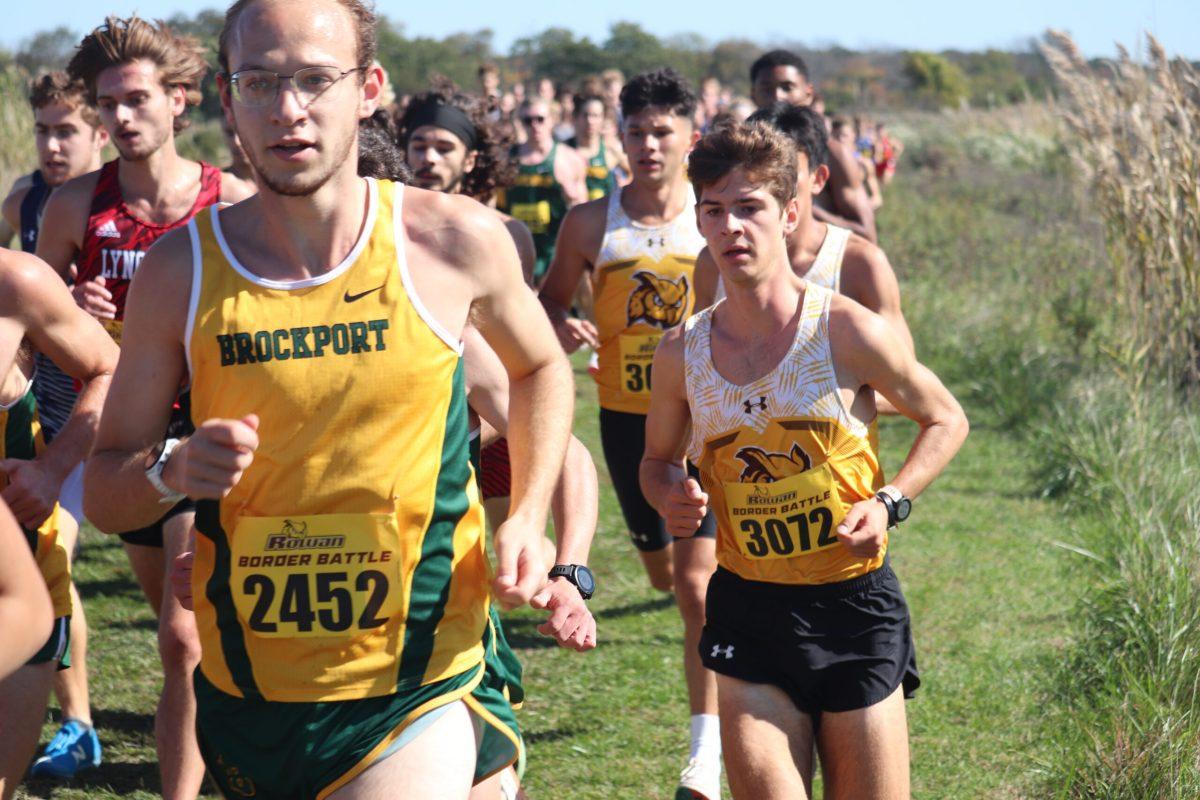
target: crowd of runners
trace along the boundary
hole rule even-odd
[[[597,519],[597,475],[591,454],[572,434],[574,383],[566,354],[589,348],[599,396],[602,457],[649,584],[678,601],[691,720],[689,758],[664,796],[718,800],[724,773],[735,799],[807,798],[819,762],[827,798],[907,798],[909,790],[905,701],[920,684],[906,603],[887,559],[888,537],[965,440],[968,424],[956,400],[915,356],[894,272],[878,242],[874,216],[903,147],[880,123],[826,116],[802,58],[781,49],[763,54],[750,69],[751,99],[732,96],[713,78],[695,88],[668,66],[627,78],[611,70],[573,87],[502,85],[495,66],[482,66],[476,91],[436,78],[425,92],[395,99],[375,58],[375,16],[363,0],[236,0],[225,14],[216,75],[231,163],[224,169],[182,157],[175,144],[208,71],[202,47],[158,22],[110,17],[83,38],[65,70],[37,77],[30,86],[39,168],[14,184],[2,207],[21,250],[0,249],[0,795],[7,800],[26,774],[65,780],[103,760],[88,693],[86,613],[70,577],[83,521],[118,537],[156,618],[163,679],[154,732],[164,798],[195,800],[207,775],[226,798],[522,798],[521,667],[506,641],[500,611],[528,604],[545,614],[539,632],[581,653],[597,646],[597,624],[586,603],[605,583],[586,566]],[[918,430],[903,466],[887,481],[878,460],[878,414],[908,416]],[[38,751],[51,692],[62,711],[62,729]]]

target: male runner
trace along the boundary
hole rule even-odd
[[[605,129],[607,122],[607,107],[603,98],[598,95],[578,95],[574,101],[574,125],[575,135],[567,141],[568,145],[576,150],[587,162],[586,184],[589,200],[596,200],[606,196],[617,187],[617,170],[623,170],[625,174],[629,173],[628,160],[617,142],[608,140]]]
[[[750,122],[765,122],[791,139],[797,150],[797,175],[796,198],[802,217],[786,239],[789,263],[797,276],[829,290],[843,294],[883,317],[894,326],[899,339],[912,350],[912,337],[902,313],[898,281],[885,253],[881,248],[848,229],[818,220],[810,213],[814,198],[820,194],[829,178],[827,139],[823,119],[811,109],[780,102],[761,109],[751,116]],[[698,291],[713,291],[702,285],[703,279],[717,274],[712,255],[707,247],[700,253]]]
[[[4,218],[19,232],[22,251],[35,253],[42,215],[51,193],[66,181],[99,168],[101,151],[109,137],[93,107],[89,105],[84,84],[72,80],[63,72],[52,72],[33,80],[28,97],[33,111],[39,169],[17,180],[2,206]],[[87,670],[87,625],[82,602],[72,582],[71,667],[55,672],[54,689],[62,711],[63,725],[32,769],[32,774],[71,778],[81,769],[101,763],[101,744],[92,726]],[[34,353],[36,378],[33,385],[44,441],[51,443],[70,415],[77,397],[74,380],[41,353]],[[64,482],[59,504],[76,522],[60,531],[68,558],[73,558],[79,525],[82,521],[82,463],[78,464]]]
[[[828,142],[830,175],[826,186],[814,207],[814,213],[818,219],[848,228],[872,242],[877,240],[874,215],[864,184],[860,168],[853,151],[832,140]],[[760,110],[778,102],[807,106],[813,101],[813,88],[810,82],[807,66],[801,56],[786,50],[772,50],[759,57],[751,66],[750,75],[753,98]]]
[[[214,208],[162,240],[146,258],[130,297],[126,352],[110,406],[131,412],[107,415],[85,477],[85,505],[99,528],[117,531],[153,520],[163,495],[199,498],[194,589],[203,655],[195,676],[199,740],[211,773],[226,796],[464,798],[472,784],[515,759],[515,723],[504,697],[481,681],[489,590],[482,521],[469,467],[459,339],[469,316],[502,359],[512,381],[510,442],[514,465],[513,514],[496,533],[498,574],[492,586],[502,604],[515,606],[538,594],[547,577],[539,545],[547,503],[565,452],[573,401],[570,371],[522,278],[511,237],[493,213],[471,200],[356,176],[357,122],[375,111],[384,77],[373,63],[375,17],[361,0],[240,0],[228,10],[220,39],[222,102],[259,177],[260,194],[222,211]],[[183,374],[190,374],[195,435],[163,444],[170,400]]]
[[[664,591],[674,590],[684,624],[684,663],[692,717],[692,747],[680,784],[681,797],[718,798],[720,789],[720,753],[714,676],[701,665],[696,649],[704,622],[704,594],[715,565],[712,519],[699,537],[674,543],[659,515],[643,496],[637,480],[646,427],[655,347],[662,335],[712,299],[695,295],[694,264],[704,241],[696,230],[693,195],[685,171],[686,156],[698,136],[693,120],[698,100],[682,77],[669,68],[634,76],[622,89],[623,143],[631,163],[633,182],[606,197],[572,209],[563,224],[555,260],[542,289],[542,300],[568,353],[585,343],[599,350],[600,429],[605,459],[632,539],[654,588]],[[566,314],[576,287],[586,275],[593,285],[597,326]]]
[[[889,528],[907,518],[911,502],[946,466],[967,435],[967,421],[957,402],[881,317],[846,298],[796,276],[788,261],[785,238],[799,222],[795,149],[787,138],[762,122],[719,128],[699,141],[688,168],[698,199],[698,223],[723,279],[727,298],[665,335],[658,351],[641,478],[643,488],[676,536],[690,537],[710,510],[718,518],[718,569],[710,584],[701,656],[717,675],[726,766],[734,798],[773,800],[810,796],[814,738],[822,761],[826,798],[908,798],[908,743],[903,699],[919,685],[906,603],[885,557]],[[868,434],[877,390],[922,428],[894,482],[887,486]],[[687,458],[700,466],[701,483],[686,475],[680,452],[686,447]]]
[[[42,649],[25,665],[0,683],[0,799],[11,798],[35,751],[55,670],[68,663],[69,619],[72,610],[68,556],[60,532],[77,524],[56,504],[65,478],[89,451],[117,356],[117,349],[94,320],[76,306],[65,284],[42,262],[27,254],[0,249],[0,497],[22,526],[52,599],[55,621]],[[52,444],[42,448],[36,402],[31,388],[34,381],[33,348],[46,355],[83,385],[73,413]]]
[[[534,276],[535,285],[541,283],[553,258],[557,234],[568,209],[587,200],[586,163],[571,147],[557,143],[553,138],[553,123],[548,102],[536,96],[522,103],[519,109],[519,118],[527,139],[514,150],[518,166],[518,174],[512,186],[505,189],[498,207],[527,225],[533,236],[537,255]]]
[[[67,182],[48,202],[37,254],[65,276],[72,263],[77,264],[76,297],[84,309],[96,316],[120,344],[122,339],[125,298],[131,281],[150,245],[166,232],[180,226],[201,209],[218,201],[236,202],[247,194],[247,184],[208,165],[183,159],[175,149],[175,134],[187,126],[186,109],[200,102],[199,85],[207,69],[201,47],[191,38],[175,36],[166,26],[136,18],[110,18],[82,41],[67,70],[84,83],[120,156],[99,170]],[[199,657],[194,621],[163,588],[168,564],[182,548],[193,515],[189,502],[161,509],[157,519],[123,532],[122,539],[137,579],[159,619],[159,647],[164,669],[164,687],[155,721],[157,750],[166,800],[189,800],[198,794],[204,770],[195,743],[190,675]],[[186,408],[178,409],[173,424],[182,431],[189,425]]]

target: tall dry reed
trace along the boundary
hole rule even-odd
[[[14,67],[0,68],[0,193],[6,193],[16,178],[32,169],[36,163],[36,155],[32,133],[33,129],[32,113],[27,100],[28,89],[27,78]]]
[[[1066,34],[1051,31],[1042,49],[1063,90],[1063,119],[1071,133],[1067,147],[1090,184],[1091,194],[1105,224],[1113,272],[1112,298],[1123,319],[1121,343],[1112,352],[1130,377],[1148,374],[1147,366],[1200,391],[1200,69],[1180,58],[1170,59],[1154,37],[1147,35],[1149,57],[1147,63],[1137,63],[1123,47],[1117,59],[1090,65]]]

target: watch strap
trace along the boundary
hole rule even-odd
[[[170,456],[180,443],[179,439],[172,438],[165,441],[156,463],[145,471],[147,479],[160,495],[160,503],[173,505],[186,497],[186,494],[177,491],[167,486],[162,480],[161,475]]]

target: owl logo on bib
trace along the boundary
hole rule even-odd
[[[770,453],[761,448],[752,446],[743,447],[734,456],[746,465],[738,479],[744,483],[771,483],[806,471],[812,468],[812,459],[799,445],[794,443],[790,453]]]
[[[674,281],[669,280],[647,271],[640,271],[631,276],[639,285],[630,293],[627,310],[627,324],[632,325],[637,322],[643,322],[664,329],[674,327],[682,321],[688,304],[689,292],[689,283],[685,274]]]

